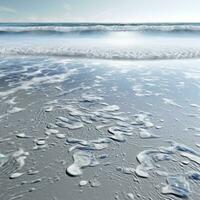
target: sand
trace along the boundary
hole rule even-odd
[[[0,194],[1,200],[12,200],[16,199],[29,200],[74,200],[129,199],[178,199],[182,198],[199,199],[198,193],[200,181],[200,152],[199,145],[200,127],[199,123],[200,115],[200,60],[128,61],[114,61],[79,59],[72,59],[60,57],[35,57],[5,57],[0,60]]]

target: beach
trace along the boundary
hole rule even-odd
[[[51,39],[43,36],[15,33],[10,35],[4,34],[1,38],[0,81],[0,199],[5,200],[20,199],[24,200],[39,199],[45,200],[86,199],[98,200],[103,199],[132,199],[139,200],[180,199],[184,198],[193,199],[199,199],[200,173],[199,169],[200,161],[200,76],[198,43],[199,39],[196,32],[185,36],[179,32],[181,38],[188,43],[181,44],[180,38],[175,42],[177,35],[169,36],[152,44],[150,38],[148,44],[139,43],[131,46],[131,50],[127,47],[132,36],[122,33],[122,43],[118,43],[116,38],[112,41],[101,36],[92,39],[90,50],[86,49],[86,44],[90,35],[81,35],[82,44],[71,35],[67,35],[68,44],[63,42],[62,49],[59,42],[66,41],[60,37]],[[167,48],[159,41],[168,40]],[[112,49],[105,53],[107,48],[102,40]]]

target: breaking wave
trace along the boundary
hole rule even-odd
[[[120,31],[129,32],[135,31],[144,32],[200,32],[200,24],[49,24],[45,23],[47,24],[0,24],[0,34],[15,33],[44,33],[48,34],[61,33],[68,33],[75,32],[79,33],[84,32],[116,32]]]
[[[0,56],[18,55],[23,56],[55,56],[74,57],[85,58],[108,59],[139,60],[176,59],[183,59],[200,58],[200,38],[198,34],[200,33],[200,24],[76,24],[46,23],[24,24],[0,24]],[[99,33],[109,33],[104,35],[99,35]],[[19,38],[16,34],[22,34]],[[192,35],[189,33],[196,33],[196,35]],[[25,35],[28,33],[35,33],[33,34]],[[64,34],[62,38],[59,34]],[[40,36],[45,33],[44,37]],[[168,34],[161,34],[163,33],[170,33]],[[82,35],[81,33],[87,33]]]
[[[57,47],[57,48],[53,47],[47,48],[40,48],[36,46],[37,47],[27,47],[11,48],[13,47],[7,48],[1,48],[0,46],[0,56],[18,56],[16,55],[23,56],[58,56],[62,57],[81,58],[105,59],[128,60],[154,60],[175,59],[187,59],[200,58],[200,49],[164,49],[160,50],[152,49],[133,49],[129,50],[121,49],[79,49]]]

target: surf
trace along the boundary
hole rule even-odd
[[[117,32],[121,31],[128,32],[132,32],[136,31],[141,32],[191,32],[200,32],[200,23],[178,24],[173,23],[175,24],[170,23],[170,24],[165,23],[151,24],[117,24],[111,24],[79,23],[23,23],[15,23],[11,24],[7,23],[1,23],[0,26],[0,33],[8,34],[9,33],[39,33],[54,34],[58,33],[89,32]]]

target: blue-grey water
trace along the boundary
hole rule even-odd
[[[42,23],[22,24],[0,24],[0,55],[47,55],[71,57],[96,58],[109,59],[145,60],[164,59],[175,59],[196,58],[200,58],[200,24],[73,24],[51,23]]]
[[[110,200],[114,199],[118,200],[176,200],[183,199],[196,200],[200,199],[199,189],[200,183],[200,80],[200,37],[199,24],[62,24],[0,24],[0,200],[81,200]]]

